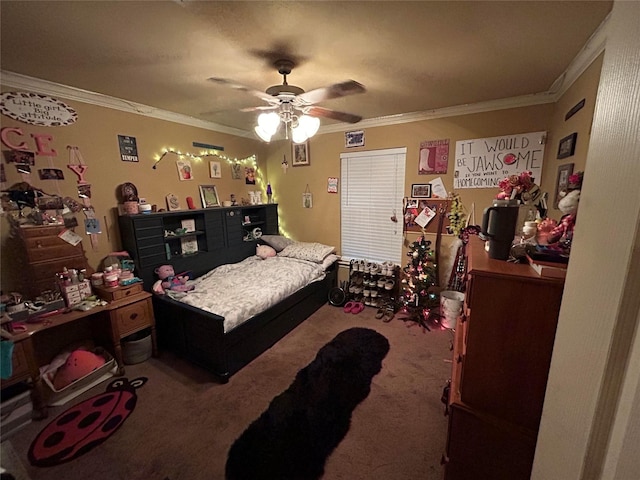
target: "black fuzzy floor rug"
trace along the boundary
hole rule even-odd
[[[230,448],[226,465],[226,480],[314,480],[322,477],[326,460],[349,430],[352,412],[358,404],[369,395],[372,378],[382,369],[382,361],[389,351],[389,342],[384,336],[371,329],[363,328],[352,328],[342,332],[319,350],[314,360],[297,374],[295,379],[288,389],[274,398],[265,412],[246,429]]]

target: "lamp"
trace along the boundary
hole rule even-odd
[[[288,139],[288,128],[291,128],[292,141],[295,143],[302,143],[317,133],[320,125],[320,119],[304,114],[299,116],[295,114],[291,103],[285,102],[280,105],[278,112],[262,113],[258,116],[257,124],[253,129],[259,137],[265,142],[269,143],[273,135],[277,132],[281,122],[285,124],[285,134]]]

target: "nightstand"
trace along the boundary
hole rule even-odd
[[[110,303],[105,307],[108,313],[111,325],[111,332],[115,358],[119,366],[118,374],[124,374],[124,365],[122,352],[121,339],[146,328],[150,328],[151,334],[153,356],[157,356],[156,333],[151,294],[142,290],[142,282],[126,286],[111,287],[93,286],[97,296]]]

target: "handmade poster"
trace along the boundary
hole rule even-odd
[[[498,188],[498,183],[508,175],[518,175],[524,171],[531,171],[535,184],[541,181],[546,131],[530,133],[507,135],[495,137],[456,141],[454,181],[454,189],[481,188]]]
[[[237,179],[237,180],[241,179],[241,164],[239,163],[235,163],[231,165],[232,177],[232,179]]]
[[[443,140],[434,140],[421,142],[420,147],[418,174],[422,175],[435,174],[446,174],[448,166],[449,143],[449,139],[445,139]]]

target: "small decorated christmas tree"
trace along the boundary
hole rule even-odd
[[[438,305],[438,296],[430,290],[436,284],[434,254],[430,241],[426,240],[421,236],[409,246],[407,254],[410,258],[406,266],[402,270],[402,277],[398,302],[399,312],[405,316],[404,321],[415,321],[424,328],[429,329],[426,322],[430,315],[432,309]]]

